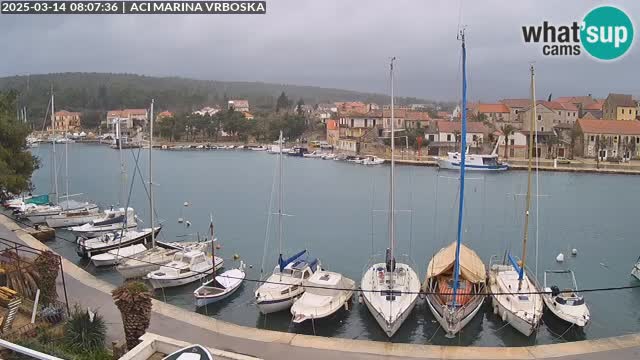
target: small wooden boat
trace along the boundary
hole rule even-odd
[[[245,270],[245,264],[241,261],[239,268],[226,271],[213,279],[205,283],[194,291],[195,303],[196,307],[200,307],[223,300],[233,294],[242,284],[246,276]]]
[[[212,354],[205,347],[196,344],[186,347],[164,357],[163,360],[213,360]]]

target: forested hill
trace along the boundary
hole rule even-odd
[[[272,110],[275,106],[277,97],[284,91],[295,104],[301,97],[306,104],[340,101],[363,101],[384,104],[389,102],[388,96],[383,94],[364,93],[346,90],[255,82],[233,82],[198,80],[174,77],[153,77],[128,74],[94,73],[55,73],[41,75],[15,76],[0,78],[0,90],[15,89],[20,93],[20,105],[28,107],[30,118],[42,117],[48,102],[51,87],[53,87],[56,98],[56,108],[72,111],[100,111],[123,108],[143,108],[148,106],[151,98],[155,99],[158,110],[189,111],[206,105],[223,104],[226,99],[245,98],[249,100],[252,110]],[[398,98],[398,103],[425,103],[424,99],[408,98]]]

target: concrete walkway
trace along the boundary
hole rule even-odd
[[[465,347],[405,344],[320,337],[249,328],[225,322],[154,300],[152,317],[149,331],[164,336],[219,349],[266,359],[302,359],[306,360],[325,359],[398,359],[407,357],[429,359],[536,359],[555,358],[563,360],[587,360],[640,359],[640,335],[633,335],[560,344],[510,348],[490,347]],[[99,310],[108,324],[108,340],[124,339],[120,313],[114,304],[110,294],[114,286],[96,278],[69,261],[63,260],[66,284],[70,301]],[[44,250],[48,247],[24,232],[7,217],[0,215],[0,237]]]

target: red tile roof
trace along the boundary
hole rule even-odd
[[[588,110],[602,110],[603,108],[604,101],[600,100],[596,100],[591,103],[588,104],[583,107],[583,110],[587,111]]]
[[[555,101],[539,101],[538,104],[541,104],[548,108],[552,110],[559,110],[574,111],[578,111],[578,108],[572,103],[563,103]]]
[[[427,121],[431,119],[428,113],[427,112],[411,111],[407,111],[406,114],[405,120],[414,121]]]
[[[619,120],[607,120],[585,119],[578,119],[577,123],[583,133],[594,134],[630,135],[640,135],[640,121],[632,120],[627,121]]]
[[[523,108],[527,107],[531,105],[531,100],[529,99],[503,99],[499,101],[511,108]]]
[[[437,121],[437,127],[440,132],[450,133],[459,132],[461,131],[461,122],[453,121]],[[481,122],[476,122],[469,121],[467,124],[467,133],[488,133],[489,129]]]
[[[396,118],[403,119],[406,117],[407,111],[408,110],[402,109],[395,109],[394,112],[394,117]],[[387,109],[383,110],[383,117],[386,118],[390,118],[391,116],[391,111],[390,109]]]
[[[65,110],[62,110],[55,112],[55,116],[81,116],[81,113],[79,112],[70,112]]]
[[[246,107],[247,108],[249,107],[249,103],[248,100],[229,100],[230,105],[231,104],[233,104],[234,107],[242,108]]]
[[[169,111],[162,111],[164,112],[160,112],[157,117],[160,118],[170,117],[174,114]]]
[[[563,103],[572,103],[574,104],[579,103],[585,105],[583,104],[589,103],[593,101],[593,98],[590,96],[570,96],[566,97],[559,97],[553,100],[553,101]]]
[[[453,114],[445,111],[438,111],[437,114],[438,117],[441,118],[450,118],[452,115]]]
[[[494,104],[479,104],[477,108],[478,112],[481,113],[509,113],[510,111],[508,107],[505,104],[501,103],[498,103]]]

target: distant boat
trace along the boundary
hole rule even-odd
[[[170,354],[161,360],[212,360],[214,359],[211,353],[204,347],[200,345],[191,345],[175,352]]]
[[[129,230],[104,234],[98,237],[88,239],[78,238],[76,252],[78,256],[85,258],[90,258],[95,255],[107,252],[110,250],[118,249],[120,247],[124,247],[141,243],[145,243],[150,241],[152,232],[150,228],[139,230]],[[160,232],[161,227],[155,227],[153,232],[156,236]]]
[[[51,216],[46,218],[46,222],[49,227],[55,228],[76,226],[90,222],[99,218],[102,216],[99,212],[98,206],[90,206],[92,207],[81,208],[81,209],[64,212],[60,214]]]
[[[302,283],[305,288],[305,293],[297,300],[296,300],[291,308],[291,313],[293,316],[292,322],[299,324],[307,320],[311,320],[325,318],[332,315],[341,309],[347,307],[352,298],[356,286],[355,281],[345,277],[341,274],[322,270],[318,270],[309,278]]]
[[[304,147],[295,147],[290,150],[287,153],[288,156],[301,157],[308,153],[308,149]]]
[[[314,151],[310,153],[305,153],[304,152],[303,157],[308,158],[320,158],[324,156],[324,153],[323,153],[319,151]]]
[[[360,164],[365,165],[379,165],[384,163],[386,161],[385,160],[376,156],[366,156],[360,163],[359,161]]]
[[[186,252],[179,252],[175,254],[173,260],[162,266],[157,270],[151,272],[146,276],[153,288],[156,289],[174,287],[180,286],[194,282],[203,278],[209,274],[214,267],[212,259],[203,250],[193,250]],[[218,269],[223,266],[223,258],[215,257],[215,268]]]
[[[86,202],[80,202],[73,200],[65,200],[56,205],[38,205],[29,208],[24,212],[24,216],[28,218],[32,223],[36,224],[45,223],[48,218],[73,212],[85,211],[89,213],[97,213],[99,209],[97,205]]]
[[[469,171],[504,171],[509,169],[509,165],[498,160],[498,156],[495,149],[493,153],[489,155],[477,154],[468,154],[468,147],[467,152],[465,169]],[[461,152],[449,152],[447,158],[439,157],[437,160],[438,165],[441,169],[458,170],[460,169]],[[498,145],[496,144],[496,150]]]

